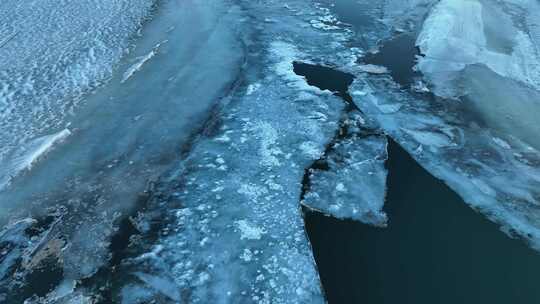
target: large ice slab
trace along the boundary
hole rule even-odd
[[[132,237],[124,257],[116,264],[117,274],[101,273],[89,279],[89,284],[75,290],[87,294],[104,294],[113,301],[122,303],[175,303],[179,302],[200,303],[323,303],[324,299],[310,246],[305,233],[299,203],[305,169],[322,156],[326,146],[338,129],[344,106],[343,100],[331,93],[308,85],[305,79],[293,72],[293,61],[312,62],[328,58],[328,64],[338,61],[342,64],[350,59],[333,57],[346,49],[333,42],[343,36],[311,26],[312,19],[320,15],[309,2],[292,0],[285,7],[281,1],[245,2],[239,7],[225,0],[219,7],[230,6],[230,14],[223,16],[222,22],[239,21],[245,23],[245,27],[236,29],[249,35],[243,42],[249,52],[241,74],[234,85],[216,107],[205,128],[184,151],[185,159],[174,166],[170,174],[161,179],[156,192],[151,191],[149,200],[155,202],[151,210],[143,210],[144,214],[167,213],[159,219],[164,226],[151,238],[145,221],[134,219],[138,232]],[[126,84],[140,76],[136,73]],[[328,46],[322,52],[320,45]]]
[[[468,107],[481,118],[486,126],[501,133],[513,136],[539,150],[540,141],[536,135],[540,130],[537,119],[540,108],[539,96],[540,82],[540,61],[538,27],[534,20],[540,7],[536,1],[506,1],[501,2],[481,1],[442,1],[433,10],[425,22],[418,38],[417,43],[423,55],[418,62],[418,67],[436,94],[443,97],[462,98]]]

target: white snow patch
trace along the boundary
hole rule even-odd
[[[266,232],[263,228],[259,227],[256,226],[246,220],[237,220],[239,221],[235,221],[235,223],[240,232],[240,238],[243,239],[253,240],[257,240],[261,239],[262,235],[266,233]]]
[[[261,86],[261,84],[259,83],[249,84],[246,90],[246,95],[251,95],[258,90]]]
[[[318,144],[314,142],[309,141],[307,142],[303,142],[299,147],[302,152],[303,153],[313,159],[317,159],[320,158],[323,152]]]
[[[238,193],[246,195],[251,201],[256,201],[261,196],[267,193],[268,193],[267,189],[263,187],[252,184],[242,184],[238,190]]]
[[[249,249],[244,249],[244,250],[240,256],[240,260],[241,259],[246,262],[250,262],[252,260],[253,256],[253,254],[251,250]]]
[[[323,91],[313,86],[308,85],[305,78],[294,73],[293,62],[302,60],[303,55],[294,45],[281,41],[274,41],[271,46],[271,52],[278,60],[273,67],[276,74],[288,81],[291,86],[303,91],[310,91],[317,94],[331,94],[333,93],[327,90]]]

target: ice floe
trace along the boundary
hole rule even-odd
[[[344,124],[348,134],[344,134],[329,147],[324,157],[317,161],[316,165],[308,170],[308,188],[301,203],[308,207],[333,216],[337,218],[358,220],[364,223],[377,226],[385,226],[388,219],[382,210],[385,200],[387,171],[384,166],[387,158],[387,139],[378,129],[371,129],[369,125],[359,112],[354,111],[349,113]]]

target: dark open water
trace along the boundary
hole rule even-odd
[[[390,220],[388,228],[382,229],[351,221],[340,221],[317,213],[306,211],[305,218],[306,226],[313,248],[325,292],[329,303],[400,304],[409,303],[413,304],[520,303],[540,303],[540,254],[530,249],[520,240],[511,239],[501,232],[497,226],[470,208],[442,182],[434,178],[422,168],[402,149],[392,141],[389,146],[389,162],[388,193],[385,208]]]

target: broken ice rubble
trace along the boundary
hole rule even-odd
[[[324,303],[324,299],[311,250],[304,229],[298,202],[337,217],[358,220],[371,225],[384,226],[387,220],[382,208],[385,194],[387,143],[381,129],[405,148],[416,160],[437,177],[442,179],[471,205],[540,249],[540,161],[537,138],[537,58],[538,35],[536,1],[419,1],[361,1],[380,19],[365,25],[364,49],[349,49],[355,38],[352,31],[320,4],[293,0],[284,5],[282,1],[243,1],[236,3],[220,1],[194,7],[209,19],[212,34],[216,19],[229,38],[241,31],[243,39],[218,40],[224,49],[239,50],[234,43],[242,43],[248,52],[236,80],[219,101],[203,132],[183,151],[185,157],[160,178],[159,186],[148,191],[146,199],[152,203],[128,221],[137,231],[127,237],[125,248],[115,249],[108,244],[117,227],[116,211],[90,218],[107,201],[99,191],[96,207],[68,210],[49,222],[29,218],[7,225],[0,235],[0,245],[5,253],[0,264],[0,281],[14,273],[23,281],[30,268],[52,262],[51,291],[41,298],[33,298],[34,303],[96,299],[128,303],[210,302],[215,303]],[[403,32],[420,33],[417,43],[423,56],[417,66],[424,77],[416,92],[403,89],[384,73],[385,69],[356,65],[356,56],[372,49],[378,40]],[[293,73],[294,60],[335,67],[357,76],[349,92],[360,112],[332,92],[309,86],[304,78]],[[163,59],[158,52],[170,50],[169,43],[140,57],[124,74],[125,86],[133,84],[154,61]],[[0,101],[4,102],[19,93],[39,96],[21,76],[26,91],[12,91],[11,85],[0,88]],[[74,80],[83,80],[81,89],[92,85],[97,76],[107,77],[111,71],[95,76],[92,71]],[[146,15],[146,1],[130,7],[138,20]],[[57,127],[61,116],[73,108],[68,105],[45,122]],[[202,100],[187,90],[173,90],[186,101]],[[22,136],[25,142],[49,126],[39,126]],[[152,220],[160,221],[159,231],[151,232]],[[12,30],[1,27],[0,34],[10,38]],[[43,109],[54,108],[46,102],[55,94],[43,98]],[[89,229],[74,222],[93,220]],[[84,198],[67,202],[85,207]],[[501,20],[499,35],[493,28],[495,20]],[[109,248],[114,256],[112,264],[105,257]],[[0,156],[12,153],[12,146],[0,151]],[[116,63],[118,52],[104,59]],[[97,270],[114,265],[114,273]],[[34,117],[22,112],[20,122]],[[308,187],[301,187],[307,169]],[[441,32],[447,33],[448,41],[440,41]],[[228,17],[214,18],[216,10]],[[66,240],[62,237],[66,230],[73,231]],[[422,27],[422,15],[431,12]],[[186,74],[200,75],[193,68]],[[19,129],[19,121],[9,127]],[[117,39],[125,42],[126,33]],[[86,52],[80,61],[87,63]],[[125,28],[136,27],[129,21]]]

